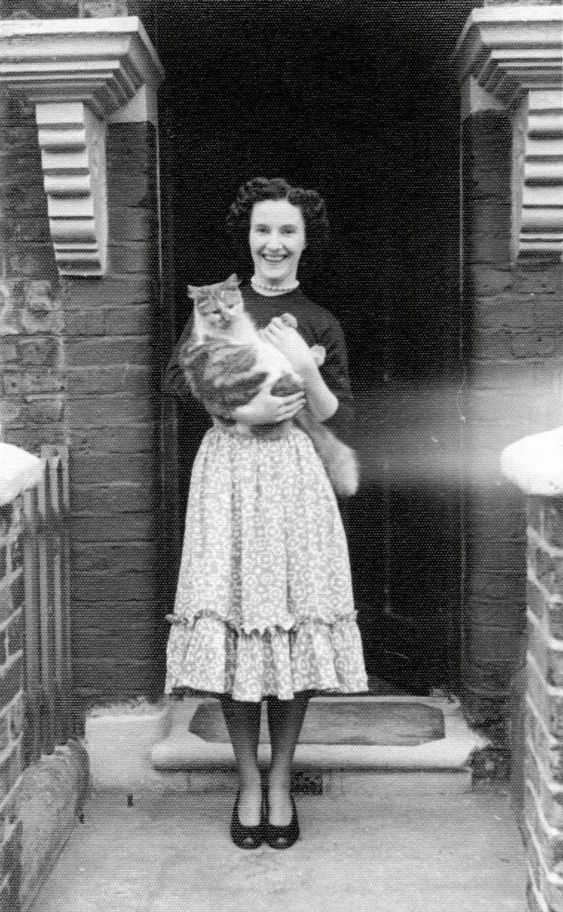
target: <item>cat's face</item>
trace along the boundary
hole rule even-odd
[[[244,310],[244,304],[242,295],[238,287],[238,280],[236,276],[232,276],[225,282],[200,287],[188,286],[189,295],[193,299],[195,310],[198,316],[200,325],[212,333],[228,332],[233,326]]]

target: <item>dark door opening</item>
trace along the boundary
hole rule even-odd
[[[358,414],[354,435],[364,466],[364,488],[348,505],[349,541],[357,606],[369,672],[394,684],[422,694],[436,688],[455,691],[459,672],[460,500],[456,468],[459,427],[457,400],[461,376],[459,328],[459,97],[448,59],[472,2],[326,2],[197,2],[168,4],[159,15],[158,49],[168,74],[161,100],[161,142],[173,227],[175,315],[178,336],[189,314],[184,286],[219,280],[238,268],[223,229],[224,215],[241,182],[257,175],[284,176],[292,183],[318,188],[327,201],[333,232],[332,247],[323,271],[301,276],[305,293],[337,314],[346,335]],[[191,462],[207,423],[206,417],[196,410],[179,416],[178,466],[185,500]]]

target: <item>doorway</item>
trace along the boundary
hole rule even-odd
[[[188,4],[167,2],[158,16],[158,51],[168,75],[160,99],[162,156],[173,264],[171,300],[177,337],[189,315],[184,286],[220,280],[236,269],[243,274],[224,233],[224,217],[240,183],[256,175],[285,176],[291,183],[317,188],[326,199],[334,238],[323,270],[301,276],[304,293],[337,315],[346,335],[357,414],[353,437],[360,454],[365,484],[346,509],[355,596],[368,669],[374,678],[414,693],[457,690],[459,671],[461,561],[460,432],[459,395],[462,382],[459,271],[459,101],[457,83],[447,61],[473,3],[466,0],[437,4],[431,0],[366,3],[355,0],[326,2],[197,0]],[[178,416],[178,471],[181,482],[179,522],[183,516],[190,466],[208,421],[196,408]]]

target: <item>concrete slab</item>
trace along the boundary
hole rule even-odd
[[[357,702],[358,708],[367,707],[370,703],[417,704],[439,709],[444,716],[445,736],[427,743],[406,745],[386,744],[330,744],[298,743],[295,755],[295,768],[333,769],[337,768],[366,769],[445,770],[467,768],[474,751],[485,746],[487,742],[482,736],[468,727],[457,701],[431,697],[369,696],[346,697],[346,703]],[[155,743],[150,752],[153,766],[158,770],[176,770],[233,766],[233,753],[229,742],[209,742],[190,731],[190,722],[201,700],[197,698],[188,698],[171,706],[168,733],[164,739]],[[94,782],[105,785],[110,785],[107,768],[91,763]],[[266,767],[269,762],[269,744],[261,743],[259,747],[259,761]],[[339,697],[316,697],[313,702],[338,707]],[[87,747],[93,746],[96,733],[87,727]],[[107,753],[103,761],[107,766]],[[101,750],[96,754],[105,756]]]
[[[234,793],[227,791],[221,794],[195,795],[164,795],[148,791],[134,797],[133,807],[127,807],[125,793],[96,795],[86,806],[85,822],[77,828],[31,912],[203,912],[329,912],[514,912],[525,912],[525,868],[521,842],[506,793],[403,797],[399,794],[372,796],[296,796],[303,836],[291,850],[279,853],[264,846],[253,852],[239,850],[229,841],[228,826]]]

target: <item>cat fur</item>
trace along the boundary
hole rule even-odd
[[[303,381],[294,370],[286,356],[263,338],[245,308],[237,276],[233,274],[226,281],[207,286],[188,286],[188,293],[194,304],[193,332],[180,351],[180,362],[193,395],[213,414],[228,420],[232,410],[249,402],[265,387],[274,395],[285,396],[304,389]],[[355,453],[316,417],[306,404],[292,419],[309,435],[319,455],[334,489],[339,496],[350,496],[356,493],[359,483],[359,472]],[[316,363],[322,363],[325,354],[323,346],[312,346]],[[297,327],[294,315],[285,314],[281,317],[287,325]],[[250,427],[258,437],[264,425]]]

